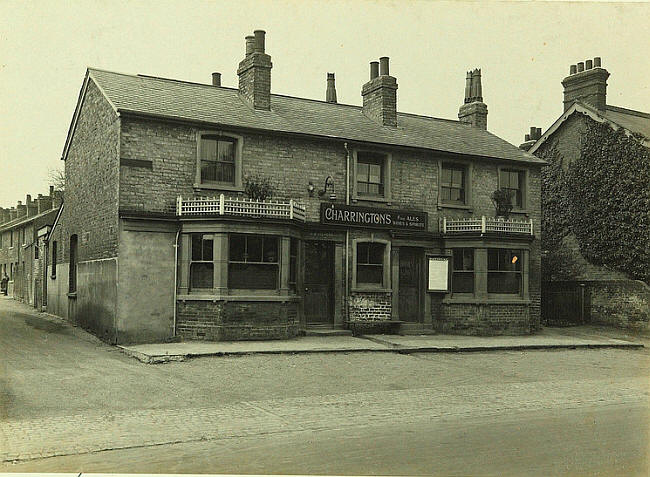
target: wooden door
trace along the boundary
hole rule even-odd
[[[399,250],[399,287],[398,291],[399,313],[399,320],[407,322],[421,322],[421,289],[422,285],[421,266],[423,255],[421,250],[416,248],[401,247]]]
[[[318,241],[305,241],[305,281],[304,304],[306,325],[332,325],[334,321],[333,305],[334,299],[333,285],[334,279],[334,248],[332,242]]]

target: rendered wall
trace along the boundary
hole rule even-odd
[[[174,249],[175,233],[166,232],[137,231],[121,230],[120,235],[119,262],[119,294],[117,318],[117,342],[122,343],[133,343],[158,342],[170,340],[173,336],[174,278]]]

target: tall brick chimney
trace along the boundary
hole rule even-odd
[[[379,63],[374,61],[370,63],[370,81],[363,85],[362,89],[363,105],[363,112],[366,116],[384,126],[397,127],[397,96],[396,92],[398,87],[396,78],[389,74],[389,57],[381,57]]]
[[[475,69],[472,71],[468,71],[466,75],[465,95],[464,104],[460,107],[458,115],[459,121],[465,123],[470,124],[474,127],[487,130],[487,116],[488,112],[487,105],[483,103],[481,79],[481,69]]]
[[[239,64],[237,72],[239,79],[239,92],[242,97],[252,105],[254,109],[267,110],[271,110],[271,100],[270,96],[271,82],[271,67],[272,69],[271,57],[265,53],[265,32],[262,30],[255,30],[253,36],[246,36],[246,56]]]
[[[570,75],[563,79],[562,84],[564,87],[564,111],[568,110],[574,102],[579,100],[592,106],[601,111],[606,110],[606,96],[607,80],[610,74],[607,70],[601,67],[601,58],[597,57],[592,60],[588,60],[570,66]]]
[[[335,73],[327,73],[327,79],[326,98],[326,102],[331,103],[337,103],[337,98],[335,86]]]

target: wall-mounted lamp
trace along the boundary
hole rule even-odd
[[[323,197],[322,196],[329,192],[329,199],[332,201],[336,200],[336,196],[335,191],[333,178],[330,176],[328,176],[325,181],[324,188],[318,192],[319,196]]]
[[[313,197],[314,193],[315,187],[312,181],[309,181],[308,184],[307,188],[309,196],[309,197]]]

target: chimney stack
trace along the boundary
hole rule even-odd
[[[469,124],[473,127],[487,130],[487,113],[488,115],[487,105],[483,103],[481,77],[481,69],[475,69],[472,71],[468,71],[466,75],[465,93],[464,104],[460,107],[458,115],[460,122]]]
[[[390,76],[389,71],[389,57],[381,57],[379,62],[374,61],[370,63],[370,79],[362,88],[363,106],[362,110],[366,116],[383,126],[397,127],[397,93],[398,85],[395,77]]]
[[[217,72],[213,72],[212,75],[212,85],[218,87],[222,86],[221,85],[221,73]]]
[[[601,67],[601,58],[597,57],[592,60],[587,60],[571,66],[569,76],[563,79],[562,83],[564,87],[564,112],[572,106],[574,102],[579,101],[586,103],[601,111],[606,110],[606,96],[607,80],[609,76],[609,72],[605,69]]]
[[[326,102],[331,103],[337,103],[337,98],[335,86],[335,73],[327,73],[327,81],[326,98]]]
[[[531,127],[529,134],[525,134],[525,142],[520,145],[519,148],[525,151],[529,151],[532,146],[541,138],[542,132],[541,128]]]
[[[239,64],[237,73],[239,77],[239,93],[254,109],[267,110],[271,110],[271,67],[272,69],[271,57],[265,53],[265,32],[262,30],[256,30],[253,36],[246,36],[246,56]]]

